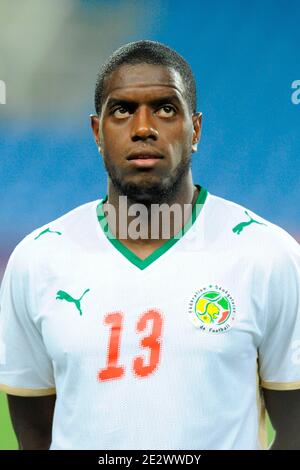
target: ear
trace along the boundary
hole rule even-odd
[[[197,145],[200,140],[201,136],[202,124],[202,113],[200,112],[196,113],[195,113],[192,118],[193,122],[193,129],[192,148],[192,152],[196,152],[197,150]]]
[[[101,145],[99,131],[100,125],[100,121],[98,115],[95,115],[91,114],[90,117],[91,126],[92,128],[96,144],[99,150],[100,153],[101,151]]]

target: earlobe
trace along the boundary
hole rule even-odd
[[[199,112],[195,114],[196,120],[195,118],[194,125],[193,135],[194,141],[192,147],[193,148],[193,152],[196,152],[197,150],[197,145],[200,140],[202,127],[202,114],[203,113]]]
[[[96,141],[96,142],[98,149],[99,153],[101,154],[102,153],[102,149],[101,142],[100,141]]]
[[[99,116],[97,115],[90,115],[91,123],[91,127],[92,127],[95,139],[95,142],[97,146],[98,150],[99,153],[102,154],[102,145],[101,140],[100,129]]]
[[[197,142],[196,142],[192,144],[192,152],[197,152]]]
[[[197,136],[197,134],[195,130],[194,131],[194,132],[192,144],[192,152],[197,152],[197,147],[199,140]]]
[[[99,117],[96,115],[90,115],[90,121],[93,132],[96,142],[97,145],[99,145]]]

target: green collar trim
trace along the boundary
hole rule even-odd
[[[169,239],[152,253],[144,259],[140,258],[128,248],[118,239],[111,233],[103,209],[103,203],[107,201],[108,196],[106,195],[99,203],[96,210],[97,212],[97,217],[101,227],[105,235],[115,248],[133,264],[137,267],[142,270],[146,268],[172,247],[177,241],[181,239],[188,230],[192,227],[200,213],[206,200],[208,192],[206,189],[196,184],[197,188],[200,190],[196,201],[194,205],[189,219],[179,232],[173,237]]]

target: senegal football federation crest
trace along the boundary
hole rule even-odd
[[[189,304],[189,318],[195,326],[201,330],[212,334],[225,332],[230,329],[235,318],[235,314],[236,310],[233,298],[227,290],[217,285],[210,285],[198,290],[194,295]]]

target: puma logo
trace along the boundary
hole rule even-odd
[[[43,230],[38,236],[34,238],[35,240],[39,238],[42,235],[46,233],[55,233],[59,235],[62,235],[62,233],[58,231],[53,231],[49,228],[46,228],[48,229]]]
[[[81,315],[82,315],[82,312],[80,303],[83,297],[90,289],[86,289],[83,293],[79,299],[74,299],[71,295],[64,291],[60,290],[58,291],[56,295],[56,299],[62,300],[66,300],[68,302],[73,302]]]
[[[231,230],[238,235],[242,232],[243,229],[253,223],[257,223],[258,224],[267,226],[265,225],[267,224],[258,221],[254,219],[250,216],[246,210],[245,209],[245,213],[250,219],[250,220],[246,222],[242,222],[235,226],[235,227]]]

